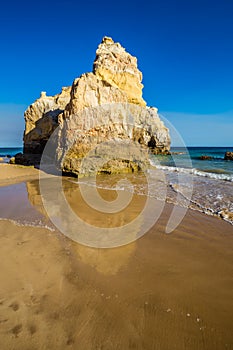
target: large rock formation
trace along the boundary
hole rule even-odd
[[[168,131],[158,116],[156,108],[147,108],[134,104],[125,103],[114,103],[99,105],[92,107],[86,108],[79,112],[72,112],[71,108],[67,117],[67,109],[59,118],[60,127],[58,130],[58,139],[56,151],[58,162],[63,164],[63,171],[77,174],[88,174],[98,169],[100,172],[111,173],[135,171],[143,169],[149,165],[148,156],[148,148],[155,154],[160,153],[167,153],[169,145]]]
[[[137,59],[126,52],[122,46],[108,37],[104,37],[97,50],[92,73],[87,73],[74,80],[72,87],[63,88],[61,94],[52,97],[42,93],[40,98],[33,103],[25,112],[24,155],[17,158],[22,162],[29,164],[40,158],[46,144],[52,133],[56,128],[56,136],[53,141],[56,146],[56,160],[65,172],[76,174],[90,173],[95,170],[109,172],[134,171],[142,168],[148,164],[148,148],[154,153],[168,153],[170,148],[170,140],[168,130],[158,116],[157,109],[146,107],[146,103],[142,97],[142,74],[137,67]],[[83,165],[83,158],[89,158]],[[135,141],[133,147],[131,141]]]

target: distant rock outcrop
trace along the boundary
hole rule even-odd
[[[141,168],[148,163],[147,155],[149,149],[154,153],[168,154],[170,147],[170,139],[168,130],[158,116],[157,109],[146,107],[146,103],[142,97],[142,74],[137,67],[137,59],[126,52],[122,46],[108,37],[104,37],[97,50],[92,73],[87,73],[74,80],[72,87],[63,88],[61,93],[52,97],[42,91],[41,96],[25,111],[24,154],[18,157],[18,162],[29,164],[38,161],[48,140],[55,129],[59,126],[56,141],[56,158],[65,172],[77,174],[94,171],[97,167],[101,171],[110,172],[133,171]],[[113,144],[108,144],[107,151],[100,148],[92,154],[89,162],[80,171],[80,165],[84,157],[101,143],[114,140]],[[127,146],[127,142],[133,141],[141,147],[133,149]],[[100,157],[106,158],[106,163],[101,165],[97,162]],[[124,140],[124,147],[117,150],[116,145],[122,145]]]
[[[202,155],[198,158],[201,160],[212,160],[212,157],[207,155]]]
[[[233,152],[226,152],[225,155],[224,159],[227,160],[232,160],[233,162]]]

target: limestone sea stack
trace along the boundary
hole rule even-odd
[[[122,46],[108,37],[104,37],[96,52],[96,57],[93,67],[93,72],[84,74],[75,79],[71,87],[64,87],[59,95],[47,96],[45,92],[26,110],[25,115],[24,150],[23,155],[16,156],[16,162],[27,164],[34,164],[39,161],[46,145],[52,134],[55,147],[55,156],[57,164],[62,167],[63,172],[71,173],[76,175],[90,173],[94,171],[112,173],[140,170],[149,164],[148,159],[149,150],[155,154],[168,154],[170,149],[170,141],[169,132],[159,117],[157,108],[147,107],[142,95],[142,75],[137,66],[137,59],[126,52]],[[88,158],[84,166],[83,159]]]

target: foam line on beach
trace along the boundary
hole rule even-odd
[[[155,165],[153,163],[153,166],[156,166],[157,169],[163,170],[171,172],[176,172],[186,174],[195,175],[209,178],[218,180],[222,180],[226,181],[233,182],[233,175],[220,174],[207,172],[202,171],[195,168],[186,168],[169,166],[159,165]]]
[[[23,227],[27,226],[25,227],[31,227],[45,229],[50,230],[48,231],[55,232],[56,230],[54,228],[50,227],[49,226],[42,223],[42,222],[39,224],[31,223],[27,222],[23,223],[17,220],[12,219],[8,218],[4,218],[0,217],[0,221],[7,221],[12,223],[17,226]]]

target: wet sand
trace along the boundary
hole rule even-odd
[[[1,258],[0,281],[0,338],[1,350],[75,349],[82,350],[106,349],[191,350],[207,349],[212,350],[233,349],[233,334],[232,330],[233,318],[233,229],[231,225],[213,217],[189,210],[181,224],[172,234],[165,235],[165,228],[172,206],[167,203],[160,218],[148,233],[133,243],[115,249],[101,249],[89,248],[72,241],[56,230],[52,232],[44,228],[21,226],[7,220],[0,220],[0,253]],[[28,194],[28,201],[37,213],[44,214],[37,181],[27,181],[24,186]],[[66,192],[68,200],[75,210],[74,190]],[[101,219],[92,212],[92,221],[96,223]],[[83,207],[82,216],[88,218],[87,208]],[[112,191],[103,191],[105,197],[112,196]],[[22,208],[26,199],[22,195]],[[135,205],[131,213],[135,213]]]

